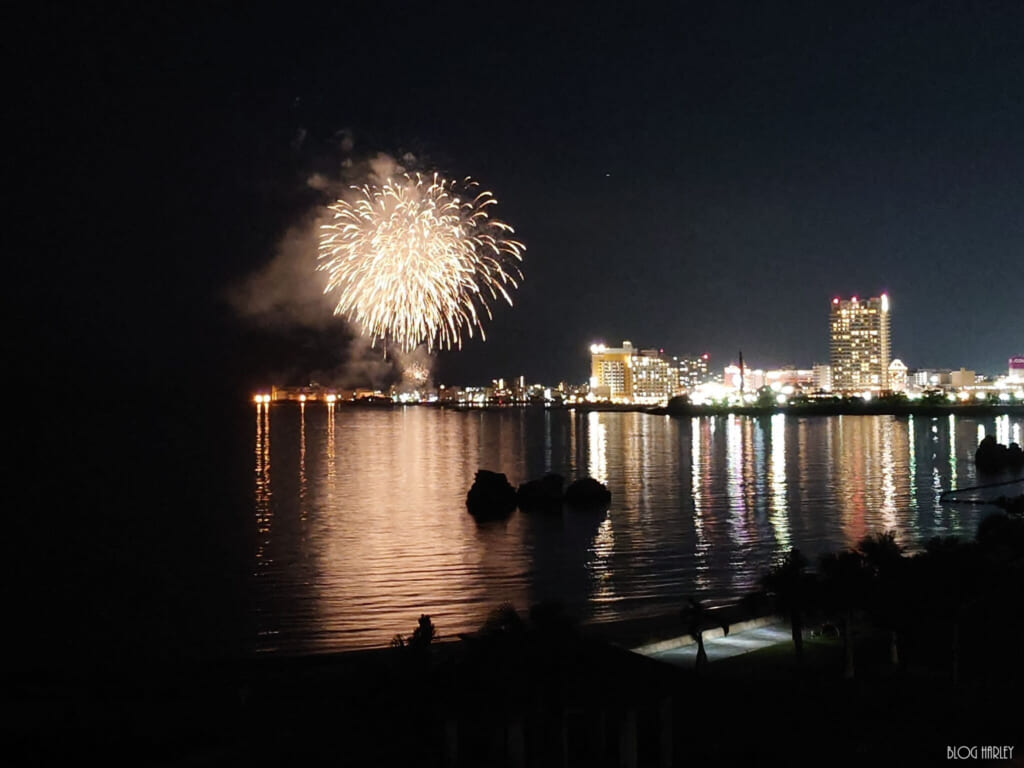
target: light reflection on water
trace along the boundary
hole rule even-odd
[[[608,620],[677,609],[689,594],[720,603],[743,595],[779,554],[796,545],[810,556],[852,545],[868,533],[895,528],[902,543],[913,547],[936,535],[971,536],[987,507],[938,503],[941,491],[976,484],[972,455],[980,434],[1019,435],[1022,420],[909,417],[711,417],[682,420],[637,413],[579,413],[539,409],[457,412],[422,407],[359,409],[317,404],[256,406],[254,508],[256,532],[252,592],[257,624],[256,651],[314,652],[386,645],[395,633],[411,631],[421,613],[429,613],[442,635],[474,629],[492,608],[507,600],[521,609],[546,599],[560,599],[572,614],[584,620]],[[506,520],[479,524],[465,512],[464,498],[478,467],[504,472],[514,485],[553,471],[575,479],[578,466],[609,485],[614,497],[608,514],[527,515],[517,511]]]

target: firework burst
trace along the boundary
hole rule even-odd
[[[476,330],[485,338],[482,321],[491,317],[489,302],[500,297],[512,305],[511,292],[522,278],[518,265],[526,246],[511,238],[514,229],[490,216],[488,209],[497,203],[493,196],[468,178],[460,182],[447,180],[435,173],[432,177],[406,174],[388,179],[384,184],[353,187],[353,200],[339,200],[329,207],[333,219],[321,228],[318,269],[328,274],[327,292],[340,292],[334,312],[359,325],[372,340],[389,342],[407,352],[424,343],[428,349],[461,347],[464,333],[471,338]]]
[[[419,385],[426,383],[429,377],[430,373],[429,369],[424,365],[420,363],[411,363],[405,367],[402,373],[404,379],[414,384]]]

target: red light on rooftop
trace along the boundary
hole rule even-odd
[[[833,298],[832,303],[835,304],[839,304],[840,299],[838,298]]]

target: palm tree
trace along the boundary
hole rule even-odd
[[[930,607],[934,616],[951,623],[952,634],[951,643],[952,680],[955,686],[959,681],[961,626],[967,618],[968,611],[973,608],[979,597],[983,565],[980,548],[973,542],[963,542],[958,537],[935,537],[926,543],[925,552],[914,558],[918,566],[918,575],[928,587],[932,598]]]
[[[855,672],[854,659],[853,626],[854,612],[864,604],[868,585],[868,575],[864,560],[860,554],[851,550],[845,550],[838,553],[827,553],[819,559],[823,603],[828,609],[838,612],[842,617],[843,628],[844,674],[847,679],[853,679]]]
[[[773,599],[776,611],[790,619],[795,654],[798,666],[803,664],[803,614],[811,604],[814,587],[813,577],[806,572],[808,560],[795,546],[762,577],[762,586],[766,593]]]
[[[865,560],[871,580],[871,592],[868,603],[877,620],[890,631],[890,661],[893,666],[899,666],[899,630],[905,619],[904,602],[907,595],[906,572],[908,561],[904,556],[905,550],[896,540],[896,531],[892,530],[866,536],[858,543],[857,550]]]

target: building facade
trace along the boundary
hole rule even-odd
[[[908,367],[899,359],[895,359],[889,364],[888,371],[888,379],[889,389],[894,392],[906,392],[908,389]]]
[[[677,376],[669,361],[660,356],[658,349],[643,350],[631,360],[633,403],[654,404],[664,403],[675,394],[677,383]]]
[[[832,372],[831,365],[819,363],[815,363],[812,367],[814,380],[814,387],[816,391],[823,392],[832,392]]]
[[[637,350],[630,341],[624,341],[620,348],[611,348],[601,344],[595,344],[590,347],[591,357],[590,393],[595,399],[626,404],[655,404],[664,403],[676,393],[677,379],[676,368],[655,349]]]
[[[594,344],[590,346],[591,358],[591,370],[590,385],[591,393],[599,399],[604,399],[614,402],[631,403],[633,396],[632,361],[635,351],[631,341],[624,341],[621,348],[611,348],[601,344]]]
[[[672,365],[676,370],[677,379],[675,394],[682,394],[691,391],[701,384],[705,384],[709,379],[709,354],[705,353],[699,356],[687,355],[672,358]]]
[[[1008,359],[1008,377],[1014,381],[1024,381],[1024,356],[1015,356]]]
[[[830,321],[832,385],[834,391],[846,394],[865,392],[881,392],[889,389],[888,376],[891,346],[890,337],[891,331],[889,298],[885,293],[879,297],[860,300],[856,297],[846,300],[834,297],[831,304]]]
[[[966,369],[962,367],[959,371],[952,371],[950,374],[950,384],[952,388],[959,389],[975,386],[977,380],[977,376],[975,371]]]

